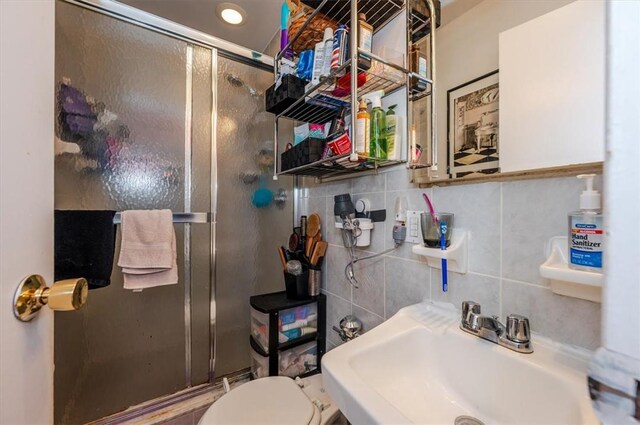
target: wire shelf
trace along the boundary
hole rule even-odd
[[[331,120],[338,115],[338,109],[322,102],[318,101],[319,104],[315,105],[299,101],[283,112],[277,115],[277,118],[287,118],[303,122],[316,123],[322,124]],[[305,99],[306,95],[300,99]]]
[[[382,28],[400,12],[404,6],[404,0],[358,0],[358,13],[365,13],[367,22],[373,26],[375,32]],[[331,0],[324,2],[321,0],[302,0],[303,3],[315,9],[319,8],[321,13],[340,24],[344,24],[350,26],[350,0]]]
[[[413,44],[417,42],[431,33],[431,20],[425,6],[425,10],[421,11],[412,8],[411,21],[411,40]],[[441,4],[439,0],[435,0],[434,4],[436,11],[436,28],[440,27],[441,21]]]
[[[416,102],[431,95],[431,91],[430,90],[426,90],[422,92],[415,92],[410,95],[410,101],[412,102]]]
[[[278,119],[285,118],[311,123],[325,123],[334,118],[344,107],[351,118],[359,105],[352,103],[363,96],[382,89],[386,96],[403,88],[417,79],[428,85],[426,92],[430,93],[434,87],[433,82],[407,70],[408,57],[404,56],[402,65],[392,63],[372,53],[358,50],[358,63],[371,59],[371,68],[364,70],[358,66],[357,87],[351,80],[352,59],[347,60],[339,69],[333,70],[330,77],[311,87],[307,86],[304,95],[276,116],[276,136],[274,140],[274,152],[278,152]],[[426,35],[434,28],[432,20],[421,0],[357,0],[357,11],[352,8],[352,0],[301,0],[306,7],[306,20],[301,24],[296,21],[296,31],[290,34],[289,43],[276,56],[276,69],[283,54],[296,49],[308,48],[309,42],[322,40],[325,27],[341,24],[351,27],[352,19],[355,26],[358,14],[364,13],[368,24],[372,25],[375,34],[406,10],[412,15],[407,21],[406,38],[413,41]],[[365,157],[350,152],[286,170],[275,169],[277,175],[288,175],[309,176],[326,181],[373,173],[384,167],[405,164],[411,169],[427,168],[431,165],[421,161],[407,163],[408,159],[393,160]],[[409,101],[421,98],[425,93],[407,93],[407,114],[410,121]],[[440,23],[440,0],[433,0],[435,8],[436,28]],[[357,99],[353,100],[352,91],[356,91]]]
[[[346,154],[340,155],[283,171],[277,174],[282,175],[288,175],[311,176],[321,179],[346,174],[353,174],[359,172],[375,170],[384,167],[405,163],[407,161],[399,160],[382,159],[362,156],[358,155],[358,161],[351,161],[350,154]]]
[[[293,119],[304,122],[317,123],[325,123],[338,114],[339,108],[336,103],[340,104],[347,109],[347,113],[351,110],[350,99],[350,73],[346,72],[350,67],[350,60],[333,72],[331,77],[309,88],[304,95],[281,113],[276,115],[276,119],[283,118]],[[381,59],[372,59],[372,66],[368,71],[360,70],[359,75],[363,75],[366,80],[357,90],[359,97],[375,91],[383,90],[388,95],[405,86],[406,82],[405,74],[409,72],[398,65],[391,64]],[[340,80],[336,75],[344,73],[345,88],[341,90],[335,82]],[[318,95],[324,96],[324,98],[314,98]]]

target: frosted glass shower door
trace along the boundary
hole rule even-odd
[[[212,165],[213,51],[66,2],[56,2],[56,82],[57,114],[55,172],[55,209],[95,210],[170,209],[176,212],[211,212]],[[114,264],[110,286],[90,291],[87,306],[75,313],[55,313],[55,332],[54,423],[86,423],[188,387],[210,382],[210,331],[212,227],[207,223],[176,225],[179,284],[147,289],[140,293],[124,290],[121,269]],[[117,235],[116,262],[121,238]]]
[[[265,111],[264,93],[273,83],[273,73],[219,56],[217,68],[217,187],[216,260],[216,325],[215,376],[219,377],[250,366],[250,315],[249,296],[284,290],[282,270],[276,248],[285,243],[292,229],[293,207],[292,180],[289,176],[273,182],[273,115]],[[275,193],[283,189],[288,200],[279,205],[274,203],[265,208],[257,208],[252,203],[252,196],[262,185]],[[283,126],[283,132],[293,133],[292,128]]]

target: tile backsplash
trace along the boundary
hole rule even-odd
[[[362,320],[366,331],[372,329],[403,307],[426,300],[450,302],[458,308],[463,300],[473,300],[481,303],[484,314],[498,314],[503,318],[511,312],[529,316],[533,330],[554,340],[591,349],[600,346],[600,304],[552,294],[547,280],[539,275],[538,268],[544,261],[545,244],[552,236],[567,235],[567,213],[579,208],[579,197],[584,185],[574,177],[564,177],[502,182],[491,182],[420,189],[410,183],[408,171],[399,169],[375,175],[331,183],[317,184],[311,179],[302,179],[300,187],[300,214],[319,213],[323,219],[322,236],[330,243],[323,275],[323,291],[327,296],[328,312],[327,317],[329,348],[342,342],[330,328],[347,314],[353,314]],[[355,269],[360,288],[353,288],[345,277],[344,270],[348,260],[347,250],[343,246],[340,231],[334,227],[333,196],[342,193],[351,193],[353,200],[367,197],[373,210],[386,208],[387,221],[375,224],[370,247],[358,252],[359,257],[393,247],[392,232],[395,203],[398,196],[406,196],[410,210],[424,210],[423,191],[429,195],[438,211],[455,213],[455,227],[470,230],[469,271],[465,275],[449,272],[449,292],[441,292],[440,270],[428,267],[423,257],[413,254],[409,243],[382,257],[357,263]],[[601,188],[599,176],[596,187]]]

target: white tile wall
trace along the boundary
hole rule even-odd
[[[577,209],[582,185],[575,177],[569,177],[471,184],[420,189],[410,183],[408,171],[400,168],[385,173],[335,183],[317,184],[309,179],[302,179],[301,214],[319,212],[323,218],[323,236],[330,244],[323,274],[323,291],[328,297],[328,329],[329,349],[342,343],[330,328],[347,314],[355,314],[363,321],[365,330],[371,329],[396,313],[400,308],[428,299],[450,302],[459,308],[461,301],[469,299],[481,302],[484,313],[504,316],[512,312],[529,316],[533,330],[555,340],[592,349],[600,346],[600,304],[556,295],[550,291],[547,281],[539,276],[538,267],[544,260],[544,245],[551,236],[566,234],[568,212]],[[340,233],[333,225],[333,195],[349,192],[355,200],[364,196],[371,201],[373,209],[387,208],[387,222],[375,224],[371,245],[358,255],[379,252],[394,245],[391,236],[395,203],[398,196],[407,196],[410,209],[425,210],[422,192],[428,192],[437,210],[455,213],[455,226],[469,229],[471,236],[469,250],[469,271],[465,276],[450,272],[448,293],[441,292],[441,270],[429,268],[423,258],[412,253],[410,243],[379,259],[357,263],[356,274],[361,286],[353,289],[343,274],[348,255],[342,244]]]

